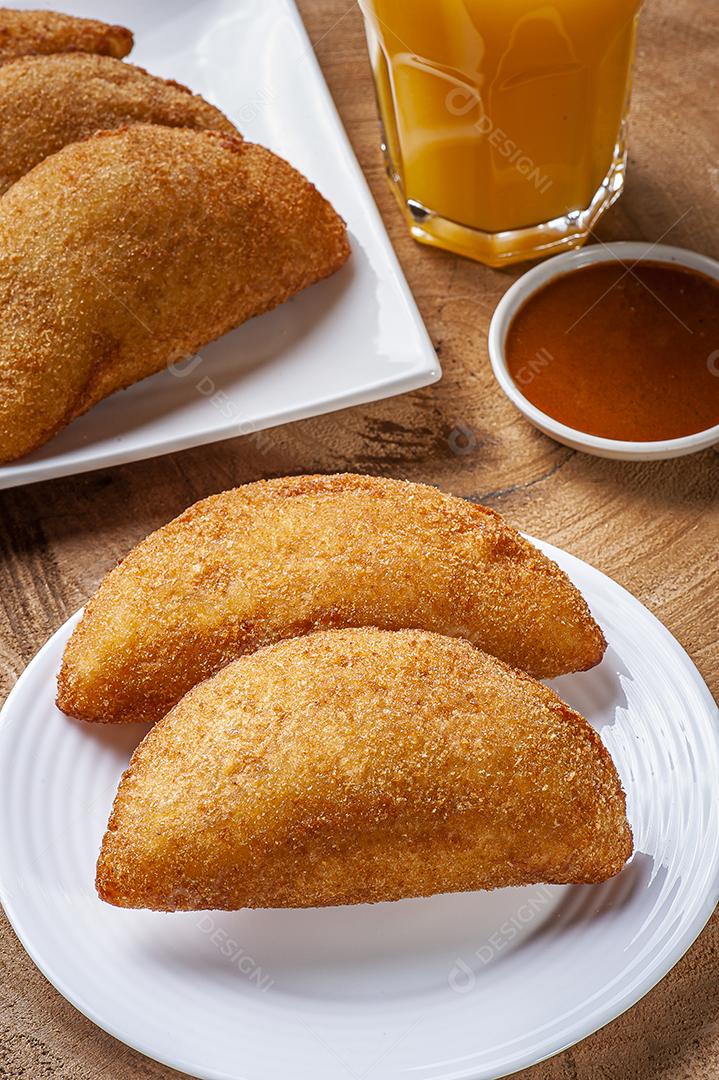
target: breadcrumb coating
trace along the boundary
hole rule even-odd
[[[80,52],[107,55],[120,59],[131,51],[133,44],[133,34],[122,26],[110,25],[94,19],[82,18],[46,10],[18,10],[0,7],[0,64],[16,56],[73,52]]]
[[[59,678],[58,707],[75,717],[98,722],[157,721],[193,686],[235,658],[270,643],[317,629],[371,625],[388,629],[418,628],[463,638],[539,678],[590,668],[601,660],[606,643],[583,598],[564,573],[493,511],[423,485],[356,474],[290,477],[251,484],[204,499],[143,541],[104,580],[67,645]]]
[[[578,884],[602,881],[618,873],[633,850],[623,791],[611,758],[593,728],[546,687],[464,642],[419,631],[388,631],[368,628],[320,632],[273,645],[240,659],[194,689],[143,739],[121,781],[97,866],[99,896],[113,905],[169,911],[255,907],[302,907],[379,902],[408,897],[545,882]]]
[[[139,124],[70,144],[35,167],[1,196],[0,236],[0,461],[10,461],[41,445],[67,423],[107,395],[180,360],[251,317],[271,309],[305,287],[337,271],[350,253],[344,223],[317,190],[285,161],[265,149],[224,133]]]
[[[84,53],[59,53],[54,55],[23,57],[0,66],[0,193],[40,162],[66,145],[91,135],[101,129],[111,129],[139,122],[200,129],[211,129],[237,134],[235,128],[219,110],[180,84],[154,77],[142,69],[107,56]]]

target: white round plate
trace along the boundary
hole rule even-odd
[[[487,1080],[505,1075],[560,1051],[605,1024],[637,1001],[676,963],[701,930],[716,904],[719,875],[719,753],[716,706],[695,668],[678,643],[638,601],[599,571],[548,545],[541,544],[583,591],[609,640],[607,655],[598,669],[555,681],[560,694],[597,726],[622,775],[637,852],[619,877],[600,886],[526,888],[325,910],[168,914],[117,910],[100,902],[93,891],[94,863],[120,775],[145,728],[89,726],[67,718],[54,708],[55,674],[75,616],[47,643],[25,672],[6,703],[0,724],[0,809],[4,842],[0,850],[0,898],[17,933],[33,960],[65,997],[102,1028],[143,1053],[192,1076],[217,1080],[287,1080],[288,1076],[318,1080]]]

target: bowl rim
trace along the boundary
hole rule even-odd
[[[509,373],[505,353],[506,336],[513,318],[527,300],[549,282],[574,270],[593,264],[629,260],[634,264],[641,261],[683,266],[700,272],[719,282],[719,261],[691,250],[649,241],[619,241],[612,243],[600,243],[557,255],[530,269],[513,282],[496,307],[490,323],[488,339],[490,361],[495,378],[506,396],[535,426],[566,444],[583,446],[591,451],[641,459],[676,456],[706,448],[719,441],[719,423],[686,436],[670,439],[647,441],[618,440],[594,435],[564,424],[538,408],[522,392]]]

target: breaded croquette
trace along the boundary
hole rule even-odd
[[[120,59],[131,51],[133,44],[133,34],[122,26],[107,24],[94,19],[82,18],[45,10],[19,10],[0,7],[0,64],[17,56],[73,52],[93,53],[111,56]]]
[[[98,862],[97,885],[100,898],[118,906],[169,911],[255,907],[307,907],[378,902],[417,896],[538,883],[596,883],[618,874],[633,850],[620,779],[595,729],[546,687],[464,642],[419,631],[364,629],[319,632],[273,645],[240,659],[194,689],[143,739],[121,781]]]
[[[157,721],[193,686],[237,657],[270,643],[317,629],[352,626],[376,626],[388,629],[418,628],[464,638],[513,665],[541,678],[589,668],[601,661],[605,640],[580,594],[564,573],[493,511],[414,483],[349,474],[293,477],[251,484],[202,500],[142,542],[104,579],[67,646],[59,679],[58,706],[75,717],[98,722]]]
[[[0,67],[0,193],[40,162],[66,145],[91,135],[101,129],[111,129],[138,122],[202,129],[212,129],[237,134],[235,128],[219,110],[178,83],[157,78],[139,68],[110,57],[86,53],[23,57]]]
[[[265,149],[224,133],[138,124],[72,143],[43,161],[3,194],[0,226],[0,461],[14,460],[50,439],[58,430],[107,395],[188,356],[212,340],[336,271],[349,256],[345,224],[316,189],[285,161]]]

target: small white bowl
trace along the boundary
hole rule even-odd
[[[643,242],[619,242],[606,245],[596,245],[556,256],[528,271],[511,286],[496,308],[489,329],[489,354],[494,374],[502,390],[527,419],[543,432],[557,441],[578,450],[601,457],[630,460],[660,460],[686,455],[709,447],[719,442],[719,423],[705,430],[679,438],[656,441],[625,441],[599,437],[567,426],[540,410],[525,397],[510,375],[506,362],[505,344],[509,327],[515,315],[531,295],[550,281],[571,271],[592,264],[643,260],[656,263],[676,264],[701,272],[719,282],[719,262],[689,250]]]

